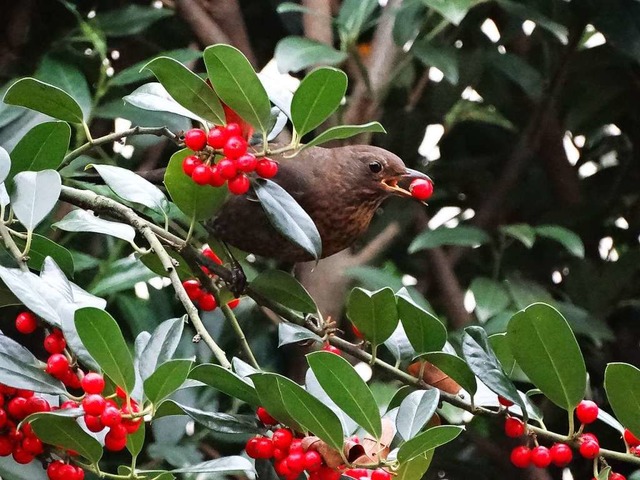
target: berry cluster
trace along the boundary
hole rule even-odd
[[[225,126],[218,126],[210,130],[208,134],[203,129],[192,129],[186,132],[184,138],[186,147],[194,151],[193,155],[186,156],[182,165],[184,172],[192,178],[194,182],[200,185],[208,185],[219,187],[226,183],[230,192],[236,195],[241,195],[249,191],[250,183],[247,174],[253,172],[263,178],[272,178],[278,172],[278,163],[268,158],[258,158],[248,151],[248,142],[242,135],[242,128],[236,123],[230,123]],[[221,157],[216,163],[216,157]]]
[[[415,178],[411,183],[409,189],[413,197],[421,201],[424,201],[428,199],[432,196],[434,189],[433,183],[429,179]]]
[[[380,468],[373,470],[362,468],[356,468],[354,469],[349,469],[344,472],[346,476],[354,478],[356,480],[391,480],[392,477],[390,473],[385,470]]]
[[[623,438],[625,442],[628,447],[630,453],[636,456],[640,456],[640,441],[629,429],[625,429],[623,434]]]

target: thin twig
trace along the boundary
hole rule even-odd
[[[4,222],[4,219],[0,219],[0,236],[4,241],[5,245],[9,251],[16,260],[20,269],[25,272],[29,271],[26,261],[25,257],[20,251],[12,237],[9,229]]]

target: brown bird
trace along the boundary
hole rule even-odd
[[[411,197],[411,193],[406,189],[412,180],[418,178],[429,179],[425,174],[408,168],[398,156],[381,148],[367,145],[357,145],[335,148],[311,147],[290,158],[282,155],[272,157],[279,163],[279,171],[273,180],[286,190],[308,214],[317,226],[322,242],[322,259],[348,247],[365,232],[376,210],[385,199],[392,195]],[[314,260],[310,254],[288,240],[273,227],[256,197],[250,195],[230,196],[218,213],[207,225],[215,237],[239,249],[262,256],[293,263]]]

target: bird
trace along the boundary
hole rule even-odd
[[[382,148],[369,145],[351,145],[332,148],[315,146],[304,149],[294,156],[285,153],[270,157],[280,165],[277,174],[271,179],[289,193],[306,212],[316,225],[322,242],[322,253],[320,258],[325,258],[349,247],[365,233],[376,211],[384,200],[391,196],[412,197],[411,193],[406,187],[415,179],[430,179],[426,174],[406,167],[403,161],[396,155]],[[289,264],[315,260],[310,253],[290,241],[273,227],[255,195],[230,195],[217,213],[204,225],[215,238],[241,250]]]

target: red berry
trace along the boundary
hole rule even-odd
[[[242,136],[242,129],[238,123],[231,122],[233,123],[228,123],[225,128],[226,132],[226,133],[229,138],[235,136]]]
[[[196,184],[201,185],[205,185],[209,183],[211,175],[211,170],[209,166],[204,164],[199,164],[201,165],[196,166],[193,171],[191,177]]]
[[[287,457],[289,451],[274,447],[273,457],[275,461],[282,460]]]
[[[319,470],[323,464],[323,460],[321,455],[316,451],[310,451],[305,452],[304,459],[304,469],[309,472],[313,472]]]
[[[59,460],[57,460],[49,464],[46,471],[48,476],[50,480],[62,480],[62,477],[60,475],[60,468],[64,465],[65,465],[63,461]]]
[[[76,469],[73,465],[67,464],[63,464],[59,469],[58,474],[59,476],[59,480],[71,480],[74,476],[75,475]]]
[[[81,382],[82,388],[87,394],[98,394],[102,393],[105,387],[105,381],[102,375],[94,372],[88,372],[83,378]]]
[[[203,149],[207,143],[207,135],[204,130],[200,129],[191,129],[185,133],[184,140],[186,147],[194,151],[199,151]]]
[[[238,170],[245,172],[250,172],[254,171],[257,165],[257,160],[255,156],[250,153],[246,153],[238,158],[236,161],[236,166]]]
[[[201,288],[200,283],[197,279],[188,279],[190,280],[185,280],[182,284],[190,300],[196,301],[202,296],[204,292]]]
[[[359,339],[363,339],[364,338],[362,334],[356,326],[352,324],[351,327],[353,333],[355,337]]]
[[[238,174],[233,178],[228,181],[228,188],[231,193],[235,195],[243,195],[249,190],[250,186],[250,182],[247,176],[243,174]]]
[[[240,303],[240,299],[239,298],[235,298],[227,303],[227,304],[231,309],[235,309],[239,304]]]
[[[258,442],[256,446],[256,450],[258,457],[256,458],[264,459],[268,459],[272,458],[273,454],[274,448],[273,442],[269,438],[263,437],[259,439],[258,438]]]
[[[587,440],[582,443],[579,448],[580,455],[588,459],[592,459],[596,458],[599,454],[600,449],[599,444],[593,441]]]
[[[327,466],[323,466],[317,471],[312,473],[308,480],[340,480],[341,475],[338,471],[334,470]]]
[[[255,170],[258,175],[263,178],[272,178],[277,174],[278,170],[278,163],[268,158],[263,158],[257,162]]]
[[[29,453],[35,456],[42,454],[44,451],[44,447],[41,440],[33,436],[24,439],[22,443],[22,448]]]
[[[298,452],[304,452],[304,449],[302,445],[302,439],[298,438],[294,438],[291,443],[290,447],[289,448],[289,453]]]
[[[365,468],[356,468],[352,469],[349,469],[344,472],[344,474],[354,479],[360,480],[363,479],[369,479],[369,476],[370,470],[369,470]]]
[[[581,442],[591,441],[597,443],[595,444],[599,444],[599,440],[595,434],[591,433],[583,433],[581,436]]]
[[[426,179],[416,178],[411,183],[409,189],[413,197],[417,199],[422,201],[426,200],[432,196],[434,189],[433,184],[430,180]]]
[[[117,397],[124,399],[127,397],[127,394],[123,388],[119,386],[116,386],[116,392],[115,392]]]
[[[238,174],[236,165],[234,161],[228,158],[222,158],[217,164],[217,168],[220,175],[223,179],[228,180],[232,179]]]
[[[275,419],[267,412],[265,408],[260,406],[258,408],[256,413],[259,420],[265,425],[274,425],[278,423],[276,419]]]
[[[217,303],[213,294],[209,293],[205,293],[198,301],[199,307],[204,311],[214,311],[217,307]]]
[[[278,460],[274,463],[274,467],[275,471],[278,475],[282,477],[286,477],[290,475],[291,471],[288,466],[287,460],[288,459],[285,458]],[[298,474],[300,473],[299,471]]]
[[[125,448],[127,441],[126,435],[122,436],[117,436],[119,435],[113,433],[114,431],[112,428],[105,436],[104,441],[104,445],[107,450],[112,451],[119,451]]]
[[[4,428],[8,421],[8,416],[6,410],[0,408],[0,429]]]
[[[392,478],[390,473],[380,468],[377,468],[371,475],[371,480],[389,480]]]
[[[640,456],[640,446],[633,446],[635,447],[631,447],[629,450],[630,453],[635,456]]]
[[[198,157],[194,155],[190,155],[185,157],[182,163],[183,172],[189,176],[192,176],[194,170],[197,166],[202,165],[202,161]]]
[[[102,413],[100,417],[102,424],[107,427],[112,427],[122,422],[122,418],[121,412],[118,408],[111,405],[107,405]]]
[[[218,187],[223,186],[226,181],[226,179],[221,175],[219,166],[217,164],[211,166],[211,173],[210,177],[209,184],[210,185],[214,187]]]
[[[207,138],[207,142],[212,148],[219,149],[223,148],[227,140],[228,136],[226,130],[222,127],[217,127],[210,130]]]
[[[293,435],[291,431],[287,429],[282,428],[274,431],[272,437],[272,441],[275,447],[284,450],[288,450],[290,446],[293,439]]]
[[[106,406],[106,400],[101,395],[97,394],[87,394],[82,401],[82,406],[86,414],[97,416],[100,416],[103,412]]]
[[[626,477],[623,475],[615,472],[611,472],[609,475],[609,480],[626,480]]]
[[[27,409],[27,404],[28,400],[22,397],[15,397],[9,401],[7,405],[7,414],[15,420],[19,421],[25,418],[29,413]]]
[[[18,314],[15,320],[15,326],[18,331],[23,334],[31,334],[36,330],[37,326],[37,320],[35,316],[32,312],[26,311]]]
[[[517,438],[524,435],[526,429],[524,423],[520,419],[513,417],[507,417],[505,423],[504,429],[507,436],[511,438]]]
[[[51,411],[51,407],[48,401],[41,397],[34,396],[27,399],[26,410],[28,415],[35,413],[43,412],[47,412]]]
[[[47,361],[46,372],[55,377],[59,379],[63,377],[67,372],[69,368],[69,362],[65,355],[61,354],[52,354]]]
[[[65,409],[78,408],[79,406],[80,405],[76,402],[72,400],[67,400],[60,405],[60,409]]]
[[[513,405],[513,402],[501,396],[498,396],[498,401],[501,405],[505,407],[509,407]]]
[[[103,430],[104,426],[101,421],[101,417],[100,416],[85,414],[83,417],[88,430],[92,432],[99,432]]]
[[[138,419],[123,419],[121,425],[124,426],[128,434],[132,434],[134,433],[139,429],[143,422],[141,418],[136,418]]]
[[[50,354],[62,353],[66,347],[66,342],[64,338],[52,333],[46,336],[43,342],[44,349]]]
[[[247,442],[245,446],[245,450],[247,454],[250,458],[257,459],[258,457],[258,452],[257,448],[258,442],[260,437],[251,437]]]
[[[16,463],[23,464],[27,464],[34,460],[35,456],[20,446],[13,448],[12,456]]]
[[[544,468],[548,467],[551,463],[552,459],[551,454],[548,448],[543,446],[536,446],[531,451],[531,461],[536,467],[540,468]]]
[[[510,459],[513,465],[519,468],[526,468],[530,465],[531,461],[531,451],[528,447],[524,446],[516,446],[512,451],[510,455]]]
[[[243,138],[239,136],[231,136],[226,142],[223,148],[223,152],[225,156],[231,159],[236,159],[245,154],[247,150],[247,141]]]
[[[593,422],[597,419],[599,410],[598,406],[592,401],[588,400],[584,400],[579,403],[576,409],[576,414],[579,421],[584,424],[589,424]]]
[[[11,454],[13,450],[13,443],[10,438],[6,435],[2,435],[1,437],[0,435],[0,457],[5,457]]]
[[[128,432],[125,426],[121,423],[115,425],[111,427],[109,433],[113,436],[111,437],[117,438],[126,437],[128,433]]]
[[[208,247],[203,247],[201,254],[218,264],[222,266],[223,262],[220,258],[212,249]]]
[[[288,455],[286,459],[287,465],[289,469],[292,473],[294,472],[298,472],[298,474],[304,470],[305,466],[305,454],[301,452],[293,452]]]
[[[77,373],[70,369],[69,368],[63,379],[63,383],[70,388],[75,389],[81,389],[81,381]]]
[[[81,467],[77,466],[74,473],[68,480],[84,480],[85,476],[84,470]]]
[[[624,441],[630,446],[636,446],[640,445],[640,439],[637,438],[630,430],[626,429],[625,428],[623,435]]]
[[[341,350],[338,348],[328,343],[325,343],[322,348],[323,351],[326,351],[337,355],[341,355]]]

